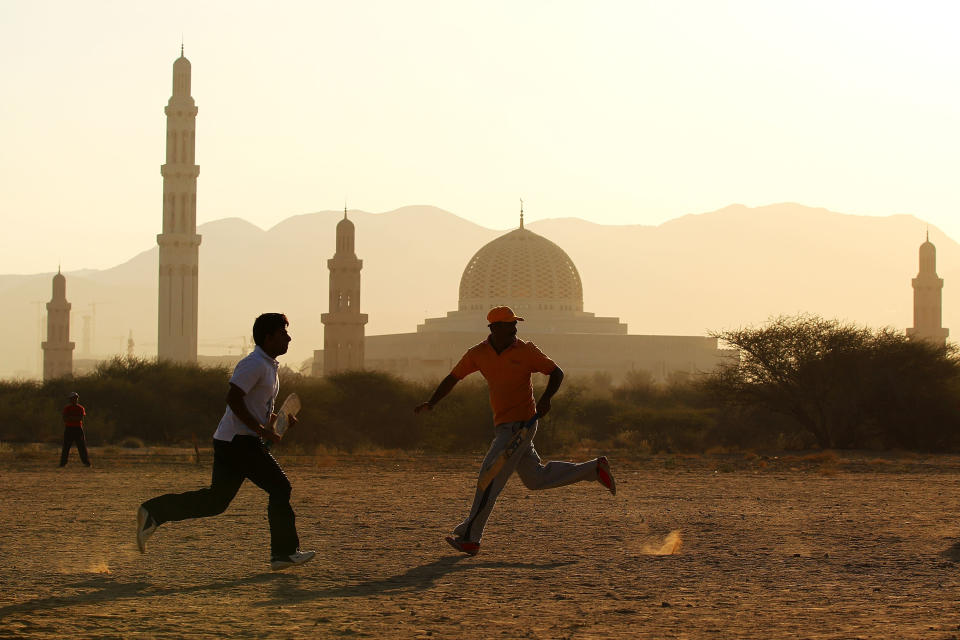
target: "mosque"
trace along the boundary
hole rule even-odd
[[[627,325],[615,317],[600,317],[584,310],[582,282],[577,267],[561,247],[524,227],[522,210],[519,227],[482,246],[467,262],[460,281],[458,308],[439,318],[427,318],[411,333],[364,336],[365,314],[359,313],[361,262],[353,253],[355,228],[346,215],[337,225],[336,253],[330,261],[330,313],[324,315],[325,335],[324,350],[315,350],[311,374],[324,375],[355,368],[386,371],[408,379],[433,381],[446,375],[469,347],[483,340],[488,333],[485,316],[490,307],[506,305],[525,318],[518,334],[522,339],[534,342],[569,374],[581,376],[603,372],[620,381],[629,371],[644,371],[661,381],[673,375],[713,370],[723,357],[731,357],[735,352],[719,348],[715,338],[696,336],[629,335]]]
[[[617,317],[599,317],[584,310],[582,282],[575,264],[561,247],[524,227],[522,207],[519,227],[482,246],[466,264],[460,282],[458,308],[441,318],[427,318],[411,333],[365,336],[366,315],[360,312],[362,261],[355,255],[355,225],[346,216],[337,225],[335,254],[329,261],[329,313],[322,314],[324,349],[315,351],[309,371],[314,376],[360,369],[387,371],[406,378],[433,381],[446,375],[467,349],[487,336],[486,311],[493,306],[507,305],[526,318],[518,335],[537,344],[569,374],[590,375],[603,372],[619,380],[632,371],[646,371],[659,381],[673,375],[713,370],[724,357],[735,357],[737,352],[720,348],[715,338],[696,336],[632,335]],[[179,362],[197,362],[199,236],[196,232],[198,166],[195,162],[196,105],[191,94],[191,63],[181,56],[174,62],[172,95],[167,105],[166,163],[161,166],[163,181],[162,229],[159,235],[158,324],[158,359]],[[908,337],[943,345],[950,331],[942,326],[942,279],[936,273],[936,251],[928,236],[919,251],[920,270],[912,282],[914,293],[914,326],[906,330]],[[52,297],[47,306],[46,340],[41,343],[44,380],[73,375],[75,344],[70,341],[70,304],[66,297],[66,278],[58,271],[52,281]]]

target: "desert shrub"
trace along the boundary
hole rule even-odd
[[[835,446],[937,450],[960,449],[960,378],[953,352],[909,342],[888,331],[872,332],[853,328],[829,343],[830,349],[802,349],[782,335],[768,336],[763,348],[796,351],[776,356],[797,370],[786,380],[804,390],[805,411],[823,410],[830,418],[827,430],[812,429],[791,410],[790,393],[768,387],[773,381],[735,366],[708,377],[677,373],[660,382],[644,371],[631,372],[619,386],[606,375],[568,376],[538,430],[537,447],[546,456],[565,450],[619,448],[641,455],[658,452],[698,452],[717,447],[733,449],[808,449],[820,443],[821,433],[829,433]],[[59,442],[63,432],[60,412],[70,391],[76,390],[87,409],[87,436],[90,444],[208,443],[224,411],[229,370],[117,357],[88,375],[45,382],[0,381],[0,440],[7,442]],[[459,453],[484,451],[493,435],[487,385],[479,375],[463,380],[433,411],[414,416],[413,407],[430,397],[437,383],[411,382],[377,371],[351,372],[323,378],[307,377],[281,367],[281,399],[296,391],[304,402],[299,424],[286,435],[281,450],[339,452],[395,450],[399,449]],[[535,395],[541,395],[547,377],[534,376]],[[814,328],[829,329],[835,325],[815,323]]]
[[[119,443],[121,447],[129,449],[135,449],[142,448],[146,445],[143,441],[138,438],[131,436],[121,439]]]
[[[740,351],[740,360],[723,364],[708,383],[721,403],[732,406],[759,408],[791,418],[823,448],[875,448],[896,447],[954,451],[960,444],[960,407],[957,402],[960,385],[960,358],[954,346],[937,346],[921,340],[912,340],[891,329],[874,330],[809,315],[775,317],[765,325],[712,334]]]

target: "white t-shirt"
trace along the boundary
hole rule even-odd
[[[279,392],[278,361],[265,353],[259,345],[238,363],[229,382],[245,392],[244,401],[248,410],[262,425],[266,425],[274,408],[275,400]],[[230,442],[235,435],[257,436],[258,435],[239,419],[228,405],[224,414],[213,436],[215,439]]]

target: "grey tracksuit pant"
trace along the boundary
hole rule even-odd
[[[528,489],[535,490],[549,489],[587,480],[597,480],[597,460],[581,463],[554,461],[543,464],[533,445],[533,438],[538,427],[535,422],[518,450],[506,462],[486,491],[476,491],[470,515],[454,529],[454,536],[474,542],[480,542],[485,524],[499,495],[514,470]],[[517,429],[521,428],[525,421],[496,424],[494,438],[481,466],[482,469],[502,452]]]

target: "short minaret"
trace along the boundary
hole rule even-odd
[[[166,162],[160,167],[163,178],[163,220],[162,233],[158,234],[159,258],[158,359],[179,362],[195,362],[197,358],[198,310],[198,261],[201,236],[196,233],[196,188],[199,166],[195,164],[195,127],[198,110],[191,95],[191,64],[184,56],[181,46],[181,56],[173,63],[173,93],[164,111],[167,117]]]
[[[363,369],[365,325],[368,320],[367,314],[360,313],[360,293],[362,261],[355,255],[355,226],[348,218],[345,206],[343,219],[336,226],[336,250],[333,258],[328,260],[329,276],[329,312],[321,315],[321,320],[324,325],[324,376],[343,371]]]
[[[929,231],[926,240],[919,248],[919,271],[917,276],[911,280],[914,293],[913,322],[914,326],[906,330],[907,336],[913,339],[921,339],[940,346],[945,345],[949,330],[942,327],[942,297],[943,279],[938,277],[936,270],[936,248],[929,240]]]
[[[65,293],[66,287],[65,278],[58,268],[58,273],[53,277],[51,301],[46,304],[47,314],[47,340],[41,343],[41,347],[43,351],[43,379],[48,380],[72,375],[73,371],[72,355],[76,344],[70,341],[70,316],[71,304],[67,301]]]

